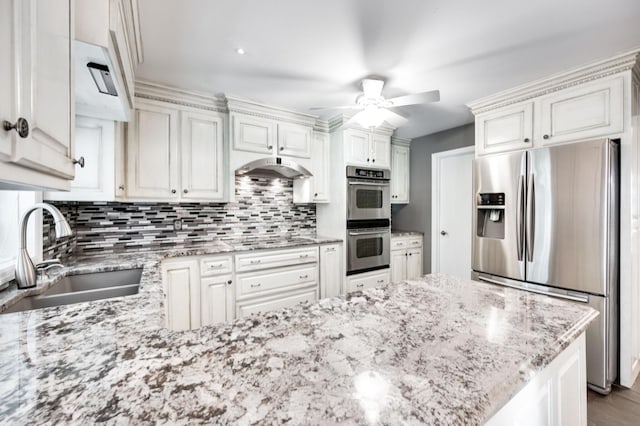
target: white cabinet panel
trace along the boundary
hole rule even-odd
[[[557,379],[557,394],[558,424],[562,425],[569,424],[586,424],[587,420],[586,415],[586,400],[585,371],[586,365],[584,357],[583,358],[579,352],[575,352],[563,362],[559,368]]]
[[[562,90],[552,94],[540,98],[542,145],[546,145],[580,139],[619,133],[623,131],[623,76],[587,84],[575,88]]]
[[[249,297],[254,297],[258,294],[273,293],[274,290],[281,291],[294,287],[307,286],[317,284],[318,278],[318,273],[317,262],[312,264],[273,269],[237,275],[236,295],[237,299],[241,299]]]
[[[368,132],[349,129],[344,132],[344,138],[345,160],[346,163],[352,165],[360,165],[367,166],[371,165],[371,151],[369,145],[369,136]]]
[[[391,263],[390,267],[391,271],[391,282],[398,282],[406,279],[407,275],[407,254],[406,250],[397,250],[391,252]]]
[[[325,298],[337,296],[342,294],[342,283],[344,275],[342,265],[342,252],[340,244],[334,244],[330,245],[324,245],[320,247],[320,297]]]
[[[188,199],[222,200],[224,196],[223,128],[223,119],[219,116],[189,111],[181,111],[181,125],[182,135],[181,139],[182,179],[182,199]]]
[[[241,318],[258,313],[271,311],[284,308],[291,307],[303,302],[314,302],[318,300],[317,288],[307,289],[296,292],[285,293],[284,295],[269,298],[259,299],[254,299],[236,303],[236,310],[237,318]]]
[[[275,145],[276,123],[271,120],[241,115],[232,115],[232,136],[234,149],[244,151],[266,154],[272,154]]]
[[[166,325],[168,329],[181,331],[200,327],[200,304],[193,302],[200,300],[200,280],[198,274],[197,262],[194,260],[182,260],[178,261],[172,260],[173,261],[163,263],[161,268],[163,285]]]
[[[201,326],[206,326],[233,320],[234,316],[233,311],[233,304],[232,275],[222,275],[218,276],[201,278]]]
[[[422,249],[423,240],[422,237],[408,236],[410,237],[392,237],[391,242],[392,251],[391,252],[391,270],[392,282],[396,282],[408,279],[414,279],[422,276],[423,265],[422,260],[423,256]]]
[[[318,261],[318,247],[312,247],[310,248],[305,248],[289,249],[270,252],[261,252],[236,255],[235,259],[236,263],[236,272],[245,272],[277,267],[308,263],[314,263]]]
[[[347,277],[347,292],[360,291],[369,288],[374,288],[389,283],[391,278],[389,269],[384,269],[384,270],[368,272]]]
[[[292,124],[287,124],[281,123],[277,125],[278,155],[290,156],[294,157],[307,158],[311,158],[311,145],[312,129],[308,127]]]
[[[138,101],[136,108],[134,121],[129,130],[127,151],[128,155],[127,179],[128,183],[127,196],[135,198],[177,199],[179,195],[177,191],[178,175],[178,135],[177,131],[178,121],[178,111],[164,106]]]
[[[503,108],[498,110],[483,114],[479,114],[476,118],[476,147],[478,155],[507,151],[528,149],[533,146],[533,102],[527,102]]]
[[[409,203],[410,181],[410,160],[409,156],[411,148],[397,145],[391,145],[391,157],[392,161],[391,168],[391,180],[390,184],[391,188],[391,203]]]
[[[390,137],[376,134],[371,134],[370,137],[371,161],[372,165],[378,168],[385,168],[387,169],[391,167],[391,150]]]
[[[407,250],[407,266],[406,279],[412,279],[419,278],[422,274],[422,261],[423,255],[421,247],[420,249],[413,249]]]
[[[212,257],[208,257],[200,258],[200,275],[205,276],[227,274],[231,274],[233,271],[233,262],[231,256],[216,256]]]

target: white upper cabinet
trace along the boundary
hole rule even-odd
[[[285,123],[280,123],[277,127],[278,154],[288,156],[304,158],[311,158],[311,149],[312,129],[309,127]]]
[[[232,123],[232,130],[233,148],[236,150],[259,153],[269,155],[274,153],[275,140],[277,127],[276,123],[272,120],[237,114],[231,117]]]
[[[294,203],[326,203],[330,202],[329,189],[330,175],[331,171],[330,158],[330,136],[326,133],[315,133],[312,140],[311,153],[311,172],[313,176],[309,178],[293,180],[294,188],[293,199]]]
[[[344,131],[345,161],[347,165],[357,165],[380,168],[390,168],[391,164],[390,143],[390,137],[369,132],[353,129],[348,129]]]
[[[224,193],[224,172],[223,149],[224,121],[221,117],[214,115],[189,111],[182,111],[181,116],[181,126],[182,134],[181,141],[182,179],[181,198],[186,199],[223,199]]]
[[[126,198],[137,199],[207,201],[225,201],[225,160],[224,156],[225,116],[216,112],[185,107],[169,103],[137,98],[134,119],[129,124],[127,154],[127,181]]]
[[[116,123],[112,121],[80,116],[76,116],[75,123],[75,148],[78,158],[83,158],[85,166],[77,169],[75,179],[71,183],[71,192],[49,192],[45,194],[45,199],[52,200],[96,201],[113,201],[115,197],[115,171],[117,167],[115,163],[116,143]]]
[[[533,145],[533,102],[525,102],[520,104],[514,105],[484,114],[479,114],[476,118],[476,144],[478,155],[531,148]]]
[[[575,88],[562,90],[540,98],[540,136],[543,146],[573,140],[616,134],[623,131],[623,76],[618,76],[613,78],[597,81],[579,86]]]
[[[3,165],[0,169],[0,180],[4,188],[22,184],[59,189],[68,189],[74,174],[72,134],[73,120],[73,87],[71,79],[71,68],[72,12],[69,0],[32,1],[3,1],[0,6],[0,47],[5,55],[0,64],[0,87],[2,91],[0,98],[0,120],[15,125],[19,120],[24,126],[19,137],[17,130],[0,129],[0,155]]]
[[[391,188],[391,204],[409,203],[410,198],[410,149],[409,145],[392,143],[391,148],[391,180],[390,184]]]
[[[169,200],[178,199],[179,162],[178,157],[179,150],[178,139],[178,118],[179,114],[177,110],[156,102],[137,100],[134,119],[129,128],[127,150],[127,196],[133,198],[148,198]]]

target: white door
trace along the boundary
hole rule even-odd
[[[432,156],[432,273],[445,273],[469,279],[471,272],[472,192],[472,164],[474,157],[474,147],[465,148],[437,153]]]

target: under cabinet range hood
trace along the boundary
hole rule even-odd
[[[235,171],[236,175],[252,175],[270,177],[278,177],[293,178],[310,177],[313,175],[304,167],[292,160],[280,157],[269,157],[252,161],[239,168]]]

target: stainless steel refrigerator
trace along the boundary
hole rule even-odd
[[[601,393],[608,393],[617,375],[618,339],[619,201],[619,147],[617,142],[604,139],[483,157],[475,160],[473,173],[475,197],[473,235],[473,279],[549,295],[587,304],[600,312],[600,316],[588,328],[586,337],[587,353],[587,380],[590,388]]]

